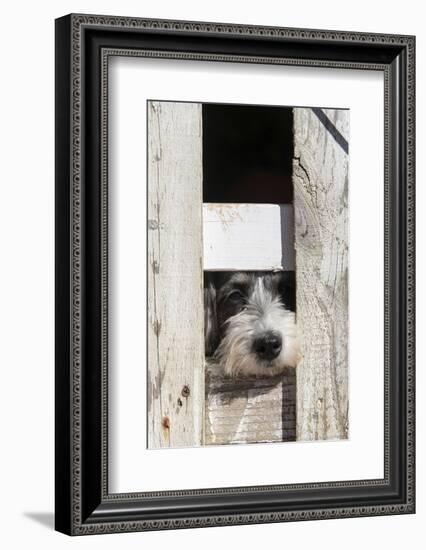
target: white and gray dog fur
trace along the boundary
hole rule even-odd
[[[280,374],[288,367],[295,367],[301,358],[295,318],[295,295],[294,272],[206,272],[204,290],[205,314],[205,354],[221,365],[228,376],[272,376]]]

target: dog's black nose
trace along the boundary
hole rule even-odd
[[[276,358],[280,354],[282,347],[282,339],[280,334],[275,332],[270,331],[264,333],[261,335],[256,337],[253,342],[253,349],[259,358],[270,361]]]

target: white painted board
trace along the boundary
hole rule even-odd
[[[203,203],[203,264],[204,270],[218,271],[249,270],[294,270],[294,225],[293,206],[288,204],[281,205],[265,204]]]

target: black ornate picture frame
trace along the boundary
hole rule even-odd
[[[56,445],[56,530],[73,535],[228,525],[415,513],[414,388],[414,327],[415,37],[408,36],[146,19],[72,14],[56,20]],[[107,203],[108,184],[107,151],[108,96],[107,91],[108,59],[112,56],[140,56],[150,58],[185,59],[381,71],[384,76],[384,133],[385,287],[384,479],[284,485],[238,487],[122,494],[109,493],[107,460],[108,436],[107,318],[108,313],[107,242],[108,226]]]

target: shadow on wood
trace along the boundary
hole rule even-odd
[[[252,377],[240,378],[233,378],[225,376],[219,365],[210,362],[206,367],[205,422],[205,445],[294,441],[296,437],[296,381],[294,369],[290,369],[282,375],[274,377],[256,378]]]

